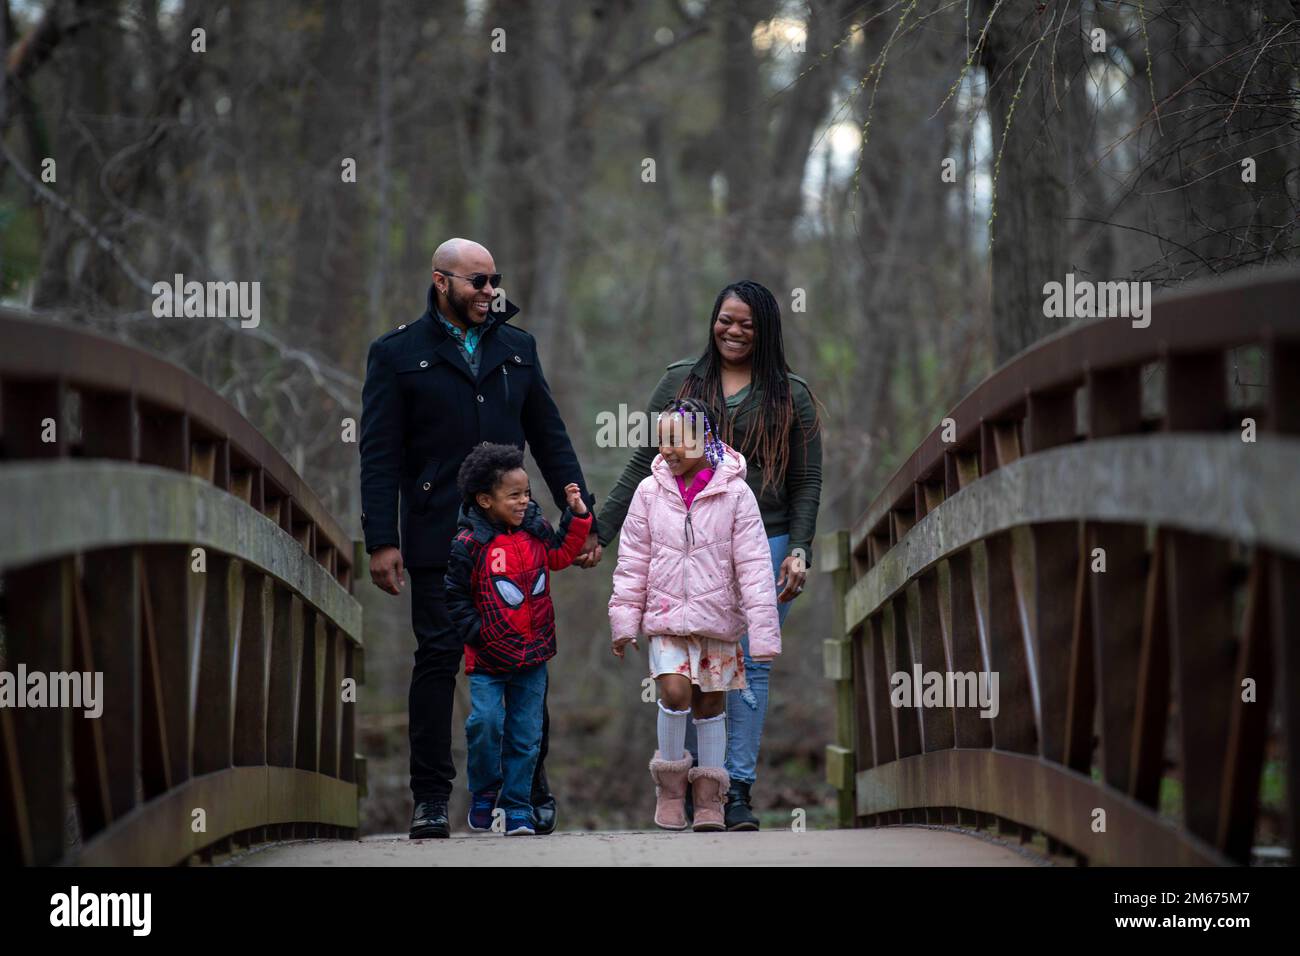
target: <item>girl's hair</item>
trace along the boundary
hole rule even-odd
[[[733,296],[748,305],[753,316],[754,336],[751,389],[761,391],[761,407],[757,410],[743,447],[737,449],[751,461],[757,461],[763,472],[762,492],[783,480],[789,461],[789,438],[792,425],[796,420],[782,338],[780,308],[773,294],[764,286],[750,279],[728,284],[718,295],[709,320],[708,344],[703,357],[705,362],[702,375],[692,370],[678,391],[678,399],[697,399],[712,412],[723,440],[735,447],[733,420],[728,412],[722,388],[722,359],[712,331],[724,301]],[[804,442],[808,441],[820,426],[820,417],[814,409],[814,422],[805,425]]]
[[[500,483],[504,473],[524,467],[524,455],[521,449],[513,445],[486,443],[475,447],[462,464],[457,474],[457,485],[463,501],[467,505],[473,504],[478,493],[491,494]]]
[[[684,421],[689,420],[696,435],[702,435],[704,454],[709,466],[716,469],[725,458],[725,450],[714,429],[710,418],[704,405],[696,399],[683,399],[672,399],[661,411],[661,416],[665,414],[682,416]]]

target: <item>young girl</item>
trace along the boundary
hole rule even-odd
[[[755,494],[747,486],[745,457],[717,438],[703,404],[693,399],[673,400],[659,416],[659,454],[651,464],[651,475],[639,483],[623,524],[609,608],[614,653],[620,658],[641,632],[649,637],[650,671],[658,685],[658,748],[649,766],[656,788],[655,824],[668,830],[686,829],[685,795],[688,782],[692,789],[695,831],[724,830],[723,798],[731,785],[724,764],[726,745],[725,692],[746,687],[740,637],[748,631],[752,659],[769,662],[781,651],[781,642],[770,552]],[[698,737],[699,765],[693,768],[684,747],[687,718],[692,715]]]

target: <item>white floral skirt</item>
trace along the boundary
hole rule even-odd
[[[651,677],[669,674],[678,674],[686,677],[704,693],[746,689],[743,654],[740,642],[730,642],[709,638],[664,635],[650,637],[648,653]]]

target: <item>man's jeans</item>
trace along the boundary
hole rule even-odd
[[[751,784],[755,781],[758,757],[767,708],[771,662],[755,662],[750,655],[748,633],[741,638],[747,686],[745,690],[727,692],[726,706],[727,724],[727,745],[725,768],[732,780]],[[774,581],[779,579],[780,566],[787,555],[789,534],[768,538],[773,567]],[[697,754],[696,734],[693,723],[688,723],[686,745],[693,756]],[[792,606],[792,602],[777,603],[779,620],[783,624]]]
[[[541,747],[543,703],[547,687],[547,666],[542,664],[503,674],[474,673],[469,676],[472,711],[466,723],[468,785],[473,792],[498,791],[497,805],[509,816],[532,811],[531,799],[534,773]]]

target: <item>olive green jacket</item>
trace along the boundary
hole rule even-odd
[[[797,419],[791,426],[788,463],[785,477],[762,491],[764,463],[747,458],[747,482],[757,498],[766,534],[769,538],[789,533],[789,554],[802,547],[805,562],[810,564],[822,483],[822,456],[820,427],[810,437],[805,433],[816,419],[815,407],[808,385],[801,377],[790,374],[791,394]],[[633,495],[640,482],[651,473],[651,464],[658,450],[652,444],[636,449],[617,483],[607,496],[597,518],[598,540],[605,547],[620,530]],[[685,359],[670,364],[649,400],[648,411],[652,418],[671,401],[688,375],[703,359]],[[751,386],[738,408],[732,409],[734,448],[744,447],[755,417],[760,411],[761,391]]]

